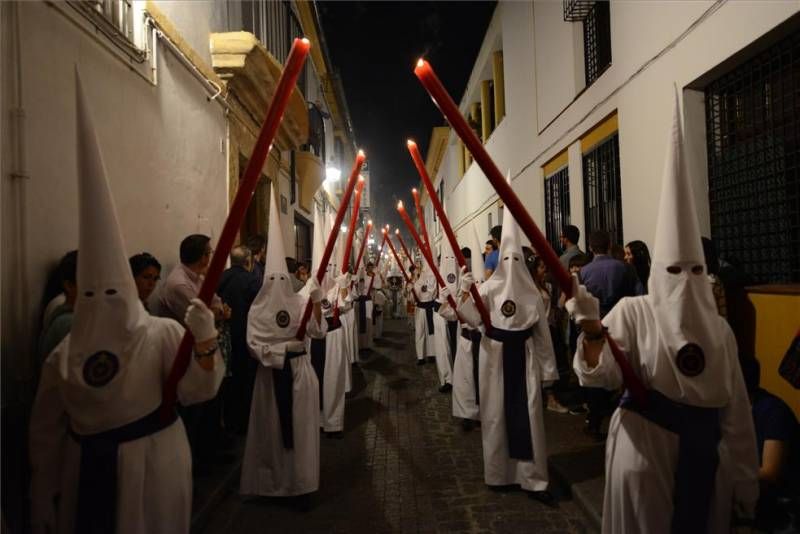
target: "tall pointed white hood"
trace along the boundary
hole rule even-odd
[[[471,235],[469,240],[471,252],[471,263],[470,268],[476,282],[482,282],[485,274],[485,263],[482,255],[483,247],[479,238],[477,228],[475,223],[473,223]]]
[[[325,248],[326,243],[329,235],[329,226],[328,219],[324,211],[314,207],[314,230],[312,250],[312,269],[309,275],[316,276]],[[327,293],[335,283],[331,259],[325,267],[325,272],[321,284],[322,289]]]
[[[439,264],[439,271],[447,286],[452,295],[456,295],[459,285],[459,270],[454,253],[448,239],[445,236],[442,243]]]
[[[271,186],[267,251],[267,256],[263,284],[252,305],[248,317],[248,339],[266,344],[276,339],[291,338],[296,332],[301,320],[307,298],[294,292],[286,264],[283,240],[278,206],[276,200],[274,187]]]
[[[520,330],[531,327],[539,318],[541,295],[532,278],[525,264],[522,248],[521,232],[515,218],[508,211],[505,215],[503,222],[498,265],[492,276],[481,285],[481,292],[489,297],[491,302],[489,306],[492,326],[507,330]]]
[[[676,89],[672,124],[669,135],[662,185],[654,251],[647,300],[652,308],[658,332],[660,350],[665,354],[658,360],[671,368],[672,373],[660,372],[656,378],[670,382],[666,390],[672,390],[677,383],[684,398],[695,404],[712,406],[724,404],[728,397],[725,378],[731,376],[727,369],[728,363],[722,356],[724,352],[721,330],[724,326],[716,308],[710,284],[706,275],[697,214],[683,149],[683,136],[678,94]]]
[[[70,358],[87,359],[83,374],[87,385],[98,387],[110,382],[119,369],[123,369],[128,360],[135,356],[131,348],[145,335],[146,313],[140,302],[121,235],[115,207],[107,181],[105,167],[85,94],[76,69],[77,123],[77,150],[79,206],[79,253],[77,271],[78,294],[70,337]],[[92,357],[101,359],[107,364],[91,365]],[[95,356],[105,353],[113,356]]]

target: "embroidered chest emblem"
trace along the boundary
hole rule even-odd
[[[116,355],[106,351],[100,351],[89,357],[84,364],[83,369],[83,377],[86,383],[93,387],[101,387],[106,385],[115,377],[119,370],[119,361]]]
[[[702,348],[696,344],[690,343],[681,348],[678,353],[676,359],[676,363],[680,372],[686,376],[691,377],[695,377],[702,373],[705,367],[705,360]]]
[[[284,310],[282,310],[277,313],[275,318],[276,322],[279,327],[284,328],[288,326],[290,321],[290,316],[288,312]]]
[[[456,281],[456,275],[453,273],[449,273],[447,276],[447,282],[450,284],[454,284]]]
[[[331,308],[331,304],[329,300],[327,298],[323,298],[321,302],[321,305],[322,309],[328,310]]]
[[[514,301],[510,300],[506,300],[501,307],[501,312],[505,317],[509,317],[513,316],[516,312],[516,305]]]

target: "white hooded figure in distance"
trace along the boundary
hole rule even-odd
[[[304,342],[295,338],[309,298],[294,292],[287,270],[275,192],[270,192],[270,203],[267,258],[263,284],[250,309],[248,316],[247,341],[251,355],[261,364],[258,369],[250,412],[249,428],[243,460],[240,492],[244,495],[277,496],[297,496],[317,491],[319,484],[319,384]],[[322,291],[315,278],[310,276],[308,292],[313,303],[313,310],[307,325],[307,336],[313,338],[324,336],[327,326],[321,315]]]
[[[484,458],[485,482],[489,487],[518,484],[533,497],[549,505],[554,499],[547,491],[548,481],[546,445],[541,394],[541,386],[558,379],[554,354],[544,307],[541,295],[525,265],[518,226],[509,212],[504,220],[498,266],[490,278],[480,285],[479,292],[490,314],[491,328],[482,332],[479,362],[479,381],[480,415]],[[483,326],[475,304],[464,294],[458,312],[475,328]],[[463,272],[461,278],[462,291],[466,292],[474,280],[473,273]]]
[[[384,276],[379,269],[377,269],[374,263],[370,262],[367,265],[367,291],[373,303],[372,314],[372,335],[373,339],[381,338],[383,334],[383,323],[385,308],[387,300],[385,293],[383,292],[384,284]],[[380,262],[380,255],[375,261]]]
[[[173,411],[167,419],[159,416],[163,389],[185,330],[176,320],[150,316],[141,305],[122,240],[115,209],[106,178],[105,168],[81,83],[77,79],[77,125],[79,196],[79,252],[77,276],[78,294],[71,332],[45,360],[30,423],[30,455],[32,471],[32,527],[34,532],[83,533],[189,533],[192,499],[191,455],[183,423]],[[218,348],[212,312],[196,298],[186,311],[185,321],[197,341],[187,371],[178,384],[178,400],[185,405],[213,399],[223,378],[224,366]]]
[[[567,302],[567,308],[584,327],[573,364],[582,385],[615,389],[622,385],[621,371],[601,333],[604,326],[617,342],[648,393],[647,406],[641,406],[626,394],[611,420],[607,444],[603,532],[728,532],[732,512],[741,517],[752,517],[758,494],[758,460],[751,411],[737,356],[737,345],[727,322],[719,316],[705,272],[704,257],[693,195],[682,150],[682,132],[677,93],[663,179],[648,295],[623,299],[599,322],[598,302],[581,286],[575,288],[575,297]]]
[[[355,309],[359,352],[372,349],[372,322],[373,304],[371,296],[368,292],[369,283],[364,264],[366,258],[362,258],[362,262],[359,266],[354,287],[355,297],[354,307]],[[362,239],[368,239],[365,234]]]
[[[437,295],[437,280],[429,265],[423,260],[420,275],[412,287],[418,299],[415,315],[415,327],[416,349],[418,362],[424,361],[425,357],[435,359],[440,383],[439,391],[444,392],[452,390],[452,370],[450,350],[447,338],[447,321],[435,311],[439,308],[439,303],[436,299]]]
[[[342,437],[344,421],[345,397],[348,373],[350,366],[345,353],[345,342],[336,304],[340,288],[332,276],[334,266],[329,262],[320,285],[323,292],[321,303],[322,314],[327,324],[327,332],[323,335],[309,337],[307,347],[319,384],[320,412],[320,426],[326,434]],[[311,279],[315,277],[325,249],[323,221],[315,209],[315,216],[312,269],[308,283],[298,292],[306,297],[314,285]]]
[[[464,429],[470,429],[473,425],[467,421],[475,421],[480,420],[480,410],[479,379],[478,375],[481,331],[473,328],[467,323],[459,323],[456,350],[453,365],[453,381],[452,410],[453,416],[464,420]],[[460,277],[453,278],[446,264],[442,262],[445,269],[441,272],[448,286],[448,291],[455,296],[457,302],[464,296],[460,292]],[[442,306],[438,312],[449,321],[458,321],[458,317],[454,310],[447,303],[447,295],[441,295],[444,291],[440,289],[440,299]],[[483,277],[483,261],[479,253],[472,252],[470,269],[474,276]],[[470,243],[472,251],[481,251],[477,238],[474,243]],[[455,288],[451,287],[451,280],[454,280]]]

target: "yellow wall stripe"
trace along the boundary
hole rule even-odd
[[[616,110],[612,115],[597,125],[588,132],[582,136],[580,140],[581,144],[581,152],[585,153],[589,151],[595,146],[602,141],[613,134],[618,130],[618,118]]]

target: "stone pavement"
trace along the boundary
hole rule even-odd
[[[586,532],[591,530],[585,516],[568,496],[562,494],[558,509],[551,509],[531,500],[521,490],[499,493],[488,490],[483,481],[480,429],[465,433],[451,414],[451,396],[437,392],[438,381],[434,364],[417,367],[405,321],[386,321],[384,339],[378,342],[370,358],[354,370],[354,391],[346,406],[345,440],[321,439],[321,490],[313,497],[310,510],[300,511],[285,499],[258,499],[243,501],[238,494],[238,472],[211,510],[204,510],[202,521],[195,519],[193,531],[197,534],[275,532],[360,532],[423,533],[446,532]],[[598,447],[580,434],[582,417],[547,413],[547,423],[549,454],[563,459],[568,465]],[[602,474],[602,453],[599,468]]]

